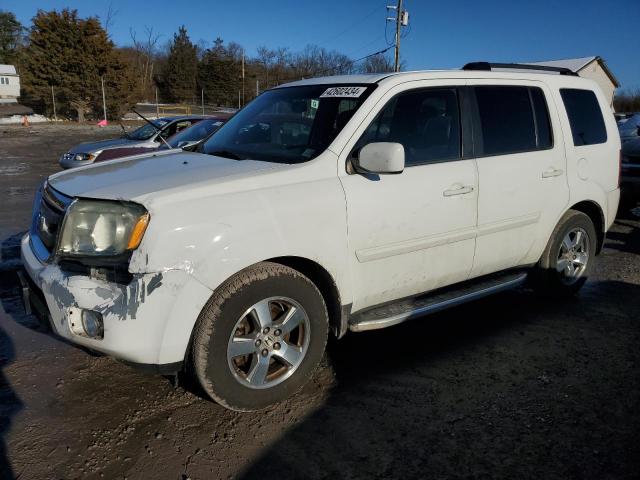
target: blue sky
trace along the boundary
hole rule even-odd
[[[640,89],[640,0],[489,0],[405,0],[405,5],[410,14],[410,30],[405,30],[406,37],[402,39],[401,53],[408,69],[456,68],[469,61],[480,60],[507,61],[533,61],[599,55],[603,57],[624,88]],[[252,0],[229,2],[213,0],[168,1],[158,0],[112,0],[111,4],[117,12],[110,32],[114,41],[121,46],[130,42],[129,28],[142,32],[145,26],[151,26],[162,35],[162,42],[169,40],[180,25],[185,25],[193,41],[204,40],[210,42],[217,37],[242,44],[251,55],[260,44],[270,47],[286,46],[295,51],[310,43],[343,52],[355,59],[385,47],[385,1],[374,0],[348,1],[273,0],[269,2]],[[13,11],[24,24],[28,24],[38,8],[49,9],[76,8],[82,16],[95,15],[105,17],[110,1],[80,0],[2,0],[1,9]],[[392,30],[389,24],[388,39],[392,41]]]

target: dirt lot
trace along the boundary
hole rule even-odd
[[[56,157],[77,141],[112,136],[117,129],[99,130],[94,127],[37,126],[32,128],[0,127],[0,240],[2,244],[0,273],[0,477],[24,479],[123,478],[136,479],[291,478],[317,479],[358,478],[490,478],[599,479],[638,478],[640,459],[640,210],[624,212],[611,233],[593,276],[579,296],[556,303],[539,299],[524,288],[384,331],[348,335],[343,341],[330,343],[326,362],[305,389],[292,399],[265,412],[237,415],[161,377],[145,375],[106,357],[92,357],[39,331],[33,318],[23,315],[14,272],[18,265],[18,241],[28,225],[34,190],[45,176],[58,170]]]

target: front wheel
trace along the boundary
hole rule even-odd
[[[558,223],[540,260],[533,272],[534,286],[543,293],[555,297],[561,297],[574,294],[584,285],[592,268],[597,246],[597,238],[595,228],[590,218],[584,213],[570,209]]]
[[[216,291],[201,314],[196,326],[192,349],[193,366],[199,382],[210,397],[227,408],[239,411],[257,410],[278,402],[292,395],[304,385],[322,358],[328,334],[328,316],[322,295],[309,279],[295,270],[278,264],[264,262],[247,269],[234,276]]]

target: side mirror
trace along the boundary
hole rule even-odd
[[[405,164],[405,154],[403,145],[399,143],[387,142],[377,142],[365,145],[360,151],[358,157],[352,161],[353,166],[356,172],[361,173],[386,174],[398,174],[403,172]]]

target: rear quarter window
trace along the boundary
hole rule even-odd
[[[572,133],[574,146],[581,146],[605,143],[607,140],[607,134],[603,116],[600,106],[594,92],[590,90],[574,89],[560,89],[560,93],[567,113]]]
[[[544,94],[540,88],[523,86],[474,86],[478,115],[478,131],[476,135],[476,155],[483,156],[501,155],[547,149],[552,147],[553,140],[547,105],[545,99]]]

